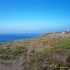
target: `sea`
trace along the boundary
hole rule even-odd
[[[42,34],[37,33],[27,34],[29,33],[25,34],[0,34],[0,42],[9,42],[19,40],[23,40],[33,38],[40,36]]]

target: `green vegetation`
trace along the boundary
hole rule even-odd
[[[64,40],[63,40],[53,45],[54,50],[55,49],[60,48],[66,49],[70,49],[70,39],[66,39]]]
[[[22,56],[20,55],[24,53],[28,50],[27,49],[26,47],[17,47],[11,48],[13,47],[9,47],[7,48],[0,48],[0,59],[5,60],[16,59],[18,56]]]
[[[50,38],[49,36],[48,40],[46,37],[42,39],[43,38],[39,39],[35,38],[37,39],[32,39],[22,42],[24,41],[15,43],[18,45],[22,44],[23,45],[28,47],[17,47],[13,46],[15,47],[10,46],[0,47],[0,62],[1,60],[4,61],[10,61],[10,63],[13,62],[14,59],[19,65],[19,62],[22,66],[23,70],[61,70],[57,68],[62,68],[60,69],[65,70],[70,69],[70,39],[66,38],[62,38],[62,40],[60,36],[60,40],[58,40],[59,38],[57,36],[55,37],[56,36]],[[18,63],[18,59],[19,57],[19,61]]]
[[[43,51],[48,52],[46,51],[56,50],[57,50],[57,49],[62,51],[69,50],[70,50],[70,39],[66,39],[68,40],[64,40],[60,41],[57,43],[51,46],[46,46],[48,47],[43,48]]]
[[[29,68],[25,70],[54,70],[56,69],[57,70],[58,68],[62,68],[67,69],[70,67],[70,40],[68,39],[65,40],[63,40],[51,46],[49,46],[42,48],[42,50],[41,51],[37,51],[31,54],[30,59],[28,64],[30,65],[26,67],[28,67]],[[23,70],[24,70],[26,69],[24,68]],[[56,68],[56,66],[57,66],[57,67]]]

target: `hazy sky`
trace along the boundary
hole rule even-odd
[[[70,30],[70,0],[0,0],[0,33],[34,33],[38,32],[37,33],[41,32],[45,33],[44,32],[61,31],[62,31],[66,30],[67,26]]]

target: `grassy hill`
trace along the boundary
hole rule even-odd
[[[43,35],[36,38],[29,39],[25,40],[15,41],[16,42],[1,43],[0,46],[0,70],[69,70],[70,68],[70,33],[64,32],[66,33],[61,33],[61,32],[59,33],[48,33]]]

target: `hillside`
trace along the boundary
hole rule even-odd
[[[56,32],[54,33],[47,33],[35,38],[23,40],[11,42],[4,43],[0,43],[0,70],[69,70],[70,68],[70,32]],[[59,68],[61,69],[58,69]]]

